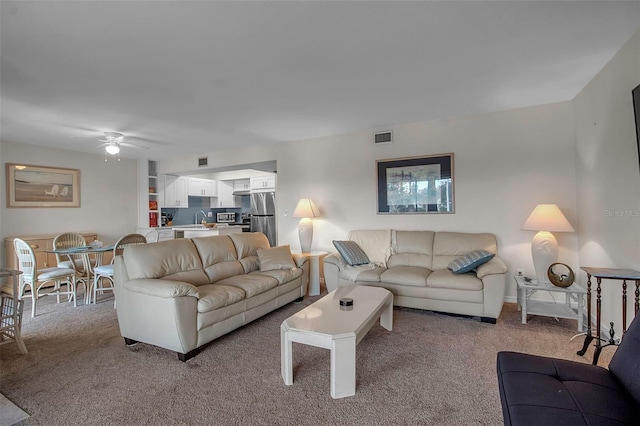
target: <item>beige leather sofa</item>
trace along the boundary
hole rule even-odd
[[[258,257],[264,253],[273,252],[265,235],[261,233],[240,233],[229,235],[179,239],[127,247],[115,261],[115,294],[119,327],[127,345],[142,342],[162,347],[177,352],[182,362],[196,355],[203,345],[288,303],[302,299],[308,284],[308,269],[305,257],[287,254],[291,265],[279,264],[267,268],[265,257]]]
[[[385,230],[357,230],[350,233],[348,239],[357,243],[365,252],[371,263],[359,266],[349,266],[337,252],[324,258],[324,273],[327,290],[331,291],[341,286],[355,284],[385,287],[394,294],[394,305],[478,317],[484,322],[495,323],[501,312],[505,295],[507,266],[497,256],[479,267],[475,271],[462,274],[455,274],[446,268],[452,260],[475,250],[486,250],[497,255],[497,243],[494,235],[486,233],[480,234],[445,232]]]

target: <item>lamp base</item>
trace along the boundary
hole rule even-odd
[[[313,235],[313,227],[311,219],[307,218],[302,218],[299,223],[298,230],[301,249],[301,252],[306,253],[311,252],[311,248]]]
[[[547,271],[550,265],[556,262],[558,254],[558,248],[557,241],[551,232],[545,231],[539,231],[534,237],[531,244],[531,248],[535,272],[538,283],[548,283],[550,282],[547,275]]]

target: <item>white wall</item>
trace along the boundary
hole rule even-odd
[[[640,176],[631,90],[640,83],[640,30],[625,45],[574,100],[575,131],[578,186],[579,232],[579,254],[581,266],[640,269]],[[621,282],[605,281],[603,287],[603,323],[615,322],[619,334],[622,316],[621,303]],[[631,303],[634,288],[629,287],[628,319],[633,318],[633,307]],[[579,280],[586,282],[586,274],[580,273]]]
[[[133,160],[110,161],[104,162],[104,156],[23,144],[2,142],[0,149],[3,169],[1,218],[0,219],[0,235],[3,239],[8,236],[54,234],[71,231],[84,232],[97,232],[100,239],[106,243],[113,243],[121,236],[135,231],[137,223],[138,205],[137,162]],[[18,163],[80,169],[80,208],[7,208],[5,174],[5,163]],[[4,251],[2,257],[4,264]]]
[[[269,149],[262,148],[209,154],[216,162],[216,167],[251,161],[277,160],[278,178],[277,196],[278,224],[278,243],[300,248],[297,233],[298,218],[289,217],[301,197],[312,197],[324,215],[314,221],[313,249],[334,251],[332,240],[345,238],[351,229],[379,229],[384,228],[487,232],[496,233],[500,255],[512,269],[521,268],[533,274],[530,246],[533,233],[519,229],[537,203],[557,203],[571,223],[576,225],[576,193],[572,109],[570,102],[461,118],[446,119],[393,127],[394,144],[373,146],[371,130],[321,139],[277,144]],[[401,157],[450,153],[455,154],[455,214],[376,215],[377,186],[375,166],[376,160]],[[559,259],[577,267],[577,238],[575,234],[556,235],[561,246]],[[161,161],[161,169],[177,172],[193,169],[191,160]],[[515,297],[515,284],[510,281],[508,296]]]

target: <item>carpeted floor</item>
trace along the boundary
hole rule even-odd
[[[337,400],[331,398],[329,388],[329,351],[294,343],[294,385],[285,386],[280,375],[280,325],[283,320],[313,301],[316,297],[297,304],[291,304],[215,341],[186,364],[179,361],[174,353],[142,343],[128,350],[119,334],[117,319],[111,299],[89,306],[56,305],[54,298],[40,299],[37,318],[24,317],[23,336],[30,354],[21,356],[16,344],[0,346],[0,392],[31,416],[24,424],[33,425],[110,424],[189,425],[346,424],[365,425],[410,424],[433,425],[496,425],[502,423],[495,365],[497,351],[511,350],[556,357],[589,363],[593,352],[591,347],[584,358],[575,354],[582,344],[581,338],[568,341],[576,332],[575,321],[534,317],[524,326],[514,305],[507,303],[497,324],[484,324],[471,319],[400,308],[394,310],[394,329],[390,333],[376,324],[357,347],[357,388],[355,396]],[[604,348],[599,364],[606,367],[613,352],[613,348]]]

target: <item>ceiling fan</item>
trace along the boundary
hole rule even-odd
[[[121,147],[126,147],[144,149],[148,149],[150,148],[140,145],[133,144],[129,142],[125,142],[125,137],[121,133],[117,132],[104,132],[105,136],[105,139],[100,139],[100,142],[104,142],[98,146],[100,147],[104,146],[106,154],[114,155],[119,154]]]

